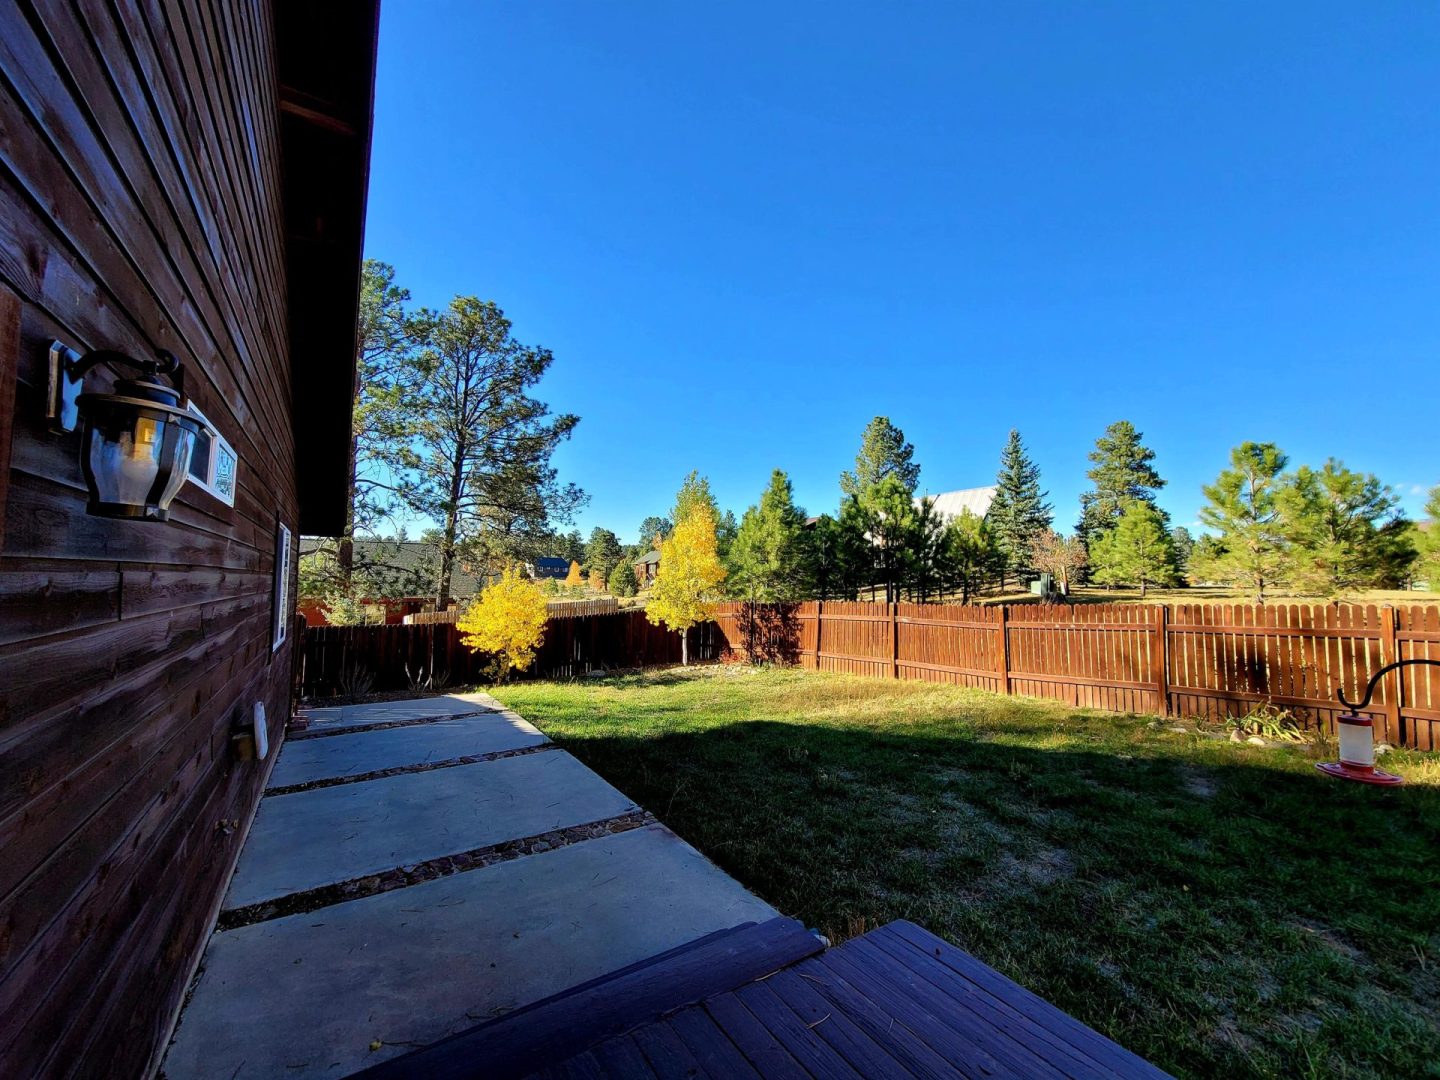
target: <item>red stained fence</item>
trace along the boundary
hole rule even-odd
[[[1216,719],[1242,714],[1266,702],[1287,709],[1308,725],[1333,729],[1339,687],[1357,701],[1371,673],[1396,659],[1440,658],[1440,608],[1349,605],[1107,605],[987,607],[826,601],[786,605],[719,604],[714,621],[691,630],[690,657],[701,660],[743,657],[865,676],[941,682],[1044,698],[1102,710]],[[374,690],[405,688],[405,662],[415,672],[431,661],[457,685],[483,677],[484,661],[457,644],[452,625],[315,629],[307,631],[305,687],[309,693],[334,693],[346,665],[360,665],[375,674]],[[551,620],[534,674],[564,678],[592,671],[679,662],[679,635],[647,624],[642,611]],[[1440,742],[1440,669],[1418,665],[1386,677],[1366,712],[1375,719],[1377,739],[1430,751]]]

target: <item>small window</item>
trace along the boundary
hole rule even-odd
[[[277,533],[275,567],[273,641],[272,652],[278,650],[286,641],[291,620],[291,572],[292,540],[290,531],[283,523],[278,525]]]
[[[206,429],[197,437],[189,466],[189,480],[228,506],[234,506],[236,475],[238,459],[233,448],[194,403],[188,403],[187,409],[205,423]]]

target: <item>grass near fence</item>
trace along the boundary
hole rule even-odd
[[[499,696],[784,912],[840,940],[901,916],[916,920],[1178,1076],[1434,1076],[1440,1059],[1440,761],[1405,751],[1384,758],[1411,786],[1387,792],[1325,779],[1312,768],[1317,746],[1257,747],[1211,738],[1177,722],[1096,713],[943,685],[728,666],[504,687]]]

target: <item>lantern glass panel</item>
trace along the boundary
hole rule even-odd
[[[1346,764],[1372,768],[1375,763],[1373,729],[1371,725],[1347,723],[1342,718],[1337,724],[1340,760]]]

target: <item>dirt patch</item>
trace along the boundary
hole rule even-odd
[[[1068,852],[1059,848],[1040,848],[1035,851],[1022,854],[1006,853],[1000,860],[1002,872],[1009,876],[1036,886],[1045,886],[1073,877],[1075,872],[1073,860]]]
[[[1212,799],[1219,791],[1219,782],[1215,777],[1206,771],[1191,767],[1183,767],[1179,770],[1182,787],[1190,794],[1203,799]]]

